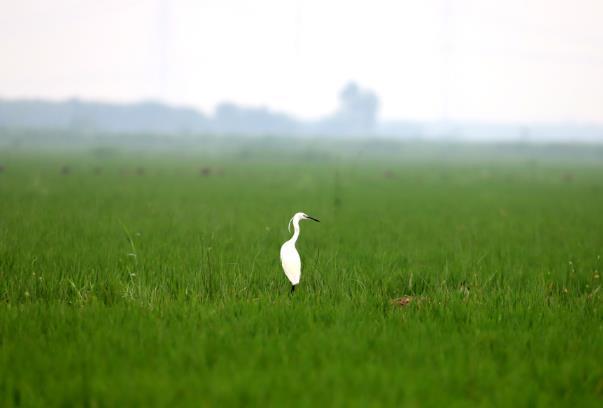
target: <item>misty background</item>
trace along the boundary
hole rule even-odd
[[[28,0],[5,2],[0,20],[0,138],[14,142],[28,131],[64,131],[73,134],[131,134],[292,136],[373,138],[386,137],[406,140],[548,142],[603,142],[603,35],[599,27],[603,17],[603,3],[597,0],[559,1],[427,0],[423,2],[358,2],[298,0],[245,2],[236,0],[212,1],[173,0],[91,1],[59,0],[51,3]]]

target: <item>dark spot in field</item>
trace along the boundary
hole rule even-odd
[[[211,167],[202,167],[200,170],[200,175],[206,177],[211,175],[212,171]]]
[[[390,304],[397,306],[403,307],[409,304],[413,301],[413,297],[409,296],[405,296],[391,300]]]
[[[4,165],[0,164],[0,173],[2,173],[6,170],[5,169]]]
[[[102,173],[103,169],[100,167],[96,167],[93,169],[93,173],[96,175],[100,175]]]
[[[575,174],[567,172],[569,173],[564,173],[562,177],[562,180],[567,183],[572,183],[574,180],[574,175]]]
[[[395,177],[395,173],[393,172],[394,171],[388,170],[384,172],[384,177],[388,179],[391,179]]]
[[[21,400],[21,393],[19,389],[18,388],[14,388],[13,391],[13,402],[15,405],[16,406],[20,406]]]
[[[142,167],[137,167],[136,170],[136,174],[139,176],[143,176],[145,173],[145,169]]]
[[[68,175],[70,174],[72,170],[71,170],[70,166],[66,165],[63,165],[60,170],[60,174],[64,175]]]

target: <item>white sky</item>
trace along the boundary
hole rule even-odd
[[[488,121],[576,121],[603,122],[603,0],[423,0],[419,1],[233,0],[0,0],[0,97],[80,98],[122,102],[152,99],[197,107],[209,114],[219,102],[230,101],[246,105],[265,106],[306,118],[315,118],[336,110],[338,91],[349,79],[375,91],[380,97],[382,119],[472,119]]]

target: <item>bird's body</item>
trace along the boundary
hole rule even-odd
[[[298,252],[295,246],[295,242],[287,241],[282,245],[280,253],[281,261],[284,272],[287,277],[293,286],[297,285],[299,283],[301,275],[301,260]]]
[[[295,214],[289,223],[289,229],[291,224],[293,224],[294,230],[293,236],[281,246],[280,255],[283,270],[286,276],[292,285],[291,292],[294,292],[295,286],[299,284],[301,276],[301,259],[295,245],[300,233],[299,221],[306,219],[310,219],[319,222],[318,220],[303,213],[300,212]]]

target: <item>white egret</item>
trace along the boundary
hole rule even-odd
[[[293,236],[281,246],[280,255],[282,266],[285,274],[291,283],[291,294],[295,290],[295,286],[299,283],[301,275],[301,260],[298,252],[295,246],[297,240],[299,236],[300,230],[299,221],[309,219],[317,222],[321,222],[319,220],[308,215],[302,212],[298,212],[293,216],[289,222],[288,229],[290,233],[291,224],[293,224],[294,230]]]

